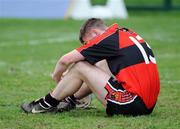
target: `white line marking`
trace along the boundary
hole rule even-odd
[[[3,67],[7,65],[7,63],[3,61],[0,61],[0,67]]]
[[[67,36],[61,36],[53,38],[49,38],[37,39],[33,39],[26,41],[21,40],[23,41],[13,41],[15,42],[9,41],[11,42],[7,41],[1,41],[0,43],[0,47],[12,46],[16,46],[31,45],[36,45],[45,44],[60,43],[66,42],[70,41],[77,40],[77,36],[78,38],[77,34],[73,33],[69,34],[65,35]]]
[[[155,56],[161,59],[162,58],[180,58],[180,54],[178,53],[163,53],[165,54],[161,54],[157,55],[159,54],[155,55]]]
[[[174,84],[180,84],[180,80],[160,80],[161,83]]]

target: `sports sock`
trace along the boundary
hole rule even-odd
[[[76,105],[76,97],[73,95],[72,95],[68,97],[67,96],[66,101],[69,101],[72,105]]]
[[[77,99],[74,95],[71,95],[70,97],[75,103]]]
[[[46,95],[42,100],[43,101],[40,101],[41,106],[46,109],[50,108],[51,107],[56,107],[59,103],[60,101],[54,98],[50,95],[50,93]]]

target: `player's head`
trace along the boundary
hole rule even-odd
[[[87,20],[82,26],[80,30],[79,39],[82,44],[84,44],[88,41],[103,33],[107,28],[107,27],[104,22],[104,21],[98,18],[91,18]]]

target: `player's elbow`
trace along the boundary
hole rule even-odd
[[[75,50],[74,50],[70,52],[61,57],[60,61],[59,59],[59,64],[66,65],[67,66],[73,63],[75,63],[79,61],[84,59],[84,58],[80,53]]]

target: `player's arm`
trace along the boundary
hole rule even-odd
[[[55,67],[54,71],[52,75],[53,80],[54,80],[58,83],[60,80],[62,75],[67,69],[70,64],[75,63],[79,61],[84,60],[84,56],[83,56],[76,50],[74,50],[70,52],[61,57],[57,63]]]

